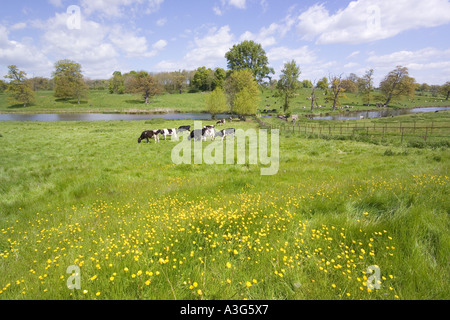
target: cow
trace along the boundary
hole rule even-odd
[[[143,132],[142,133],[139,139],[138,138],[138,143],[141,143],[142,140],[146,139],[148,144],[150,139],[154,138],[155,142],[155,143],[159,142],[159,136],[160,130],[148,130]]]
[[[214,126],[205,126],[204,128],[200,129],[196,129],[192,131],[191,132],[189,138],[188,136],[188,140],[194,139],[198,141],[202,140],[206,141],[207,136],[211,137],[211,138],[213,141],[215,137],[215,133]]]
[[[173,136],[173,139],[177,139],[177,133],[176,129],[163,129],[159,130],[161,135],[165,136],[164,137],[164,140],[166,140],[166,137],[169,136]]]
[[[177,130],[178,133],[185,131],[190,131],[191,126],[189,125],[185,126],[180,126]]]
[[[202,140],[203,134],[203,133],[205,129],[196,129],[192,131],[191,131],[189,136],[188,139],[189,140],[193,139],[193,138],[198,141]]]
[[[235,134],[235,129],[233,128],[229,128],[227,129],[226,129],[219,131],[215,133],[215,137],[220,137],[222,138],[222,142],[227,136],[234,136]]]
[[[215,139],[215,126],[213,125],[206,125],[208,126],[204,126],[204,128],[202,130],[202,136],[204,141],[206,141],[207,137],[210,137],[212,141],[213,140]]]
[[[227,120],[224,119],[217,121],[216,125],[225,125],[226,121]]]

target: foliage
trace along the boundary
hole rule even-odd
[[[141,93],[145,101],[145,104],[149,104],[150,98],[162,93],[161,88],[154,77],[150,75],[146,72],[141,71],[134,77],[132,79],[130,86],[130,90],[135,93]]]
[[[27,74],[23,71],[19,70],[15,65],[8,66],[9,71],[5,78],[10,79],[10,81],[5,92],[9,93],[9,97],[10,103],[15,104],[21,104],[25,107],[31,104],[35,101],[35,94],[26,78]]]
[[[395,99],[399,99],[405,96],[413,96],[415,91],[415,78],[409,77],[409,73],[407,67],[397,66],[395,70],[391,71],[384,79],[380,84],[380,88],[381,92],[386,100],[385,105],[389,106],[390,102]]]
[[[219,87],[216,88],[216,89],[209,94],[208,95],[205,100],[206,100],[206,111],[214,116],[217,114],[224,112],[229,111],[229,107],[227,103],[227,98],[223,90]]]
[[[300,68],[296,63],[294,59],[291,62],[285,63],[284,68],[282,69],[280,78],[278,82],[277,87],[280,92],[284,97],[284,112],[287,112],[289,108],[289,100],[293,97],[296,92],[301,86],[301,84],[298,79],[301,73]]]
[[[342,85],[343,79],[342,81],[341,76],[333,76],[335,77],[330,77],[331,89],[331,91],[328,98],[333,101],[332,107],[333,111],[337,108],[336,107],[341,105],[341,99],[342,99],[346,98],[345,91],[345,90]]]
[[[316,87],[319,89],[324,90],[328,89],[329,86],[328,79],[327,77],[323,77],[322,79],[318,81]]]
[[[110,79],[109,84],[109,91],[112,95],[113,93],[120,94],[124,94],[125,92],[125,88],[124,79],[120,71],[116,71],[113,73],[113,77]]]
[[[442,95],[445,96],[445,100],[448,100],[450,96],[450,81],[447,82],[439,88],[441,89],[439,90]]]
[[[273,69],[269,67],[268,59],[265,51],[260,44],[258,44],[253,41],[244,41],[239,44],[235,45],[227,52],[225,56],[228,64],[228,68],[233,71],[241,70],[246,69],[250,69],[255,77],[258,83],[262,83],[266,78],[270,80],[270,75],[275,73]]]
[[[363,102],[365,105],[369,106],[371,102],[373,99],[373,89],[374,91],[373,76],[374,72],[373,69],[369,69],[371,70],[366,71],[365,75],[361,78],[360,78],[358,82],[359,90],[359,94],[362,96]]]
[[[225,90],[228,96],[232,112],[244,115],[251,115],[256,113],[260,96],[260,90],[253,74],[249,69],[233,71],[230,76],[226,79],[225,86]]]
[[[84,80],[80,64],[70,60],[60,60],[55,63],[55,70],[53,74],[55,86],[55,97],[59,98],[68,99],[76,99],[79,105],[82,99],[87,97],[89,89]]]

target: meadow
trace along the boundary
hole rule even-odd
[[[193,112],[205,112],[205,97],[207,93],[164,94],[153,98],[149,104],[145,105],[142,96],[138,94],[111,94],[104,90],[91,90],[88,99],[78,104],[76,100],[55,99],[53,91],[36,91],[36,102],[32,105],[26,107],[9,104],[6,93],[0,93],[0,113],[60,113],[64,112],[73,113],[85,112],[96,113],[138,113],[161,112],[165,113],[174,112],[188,113]],[[413,98],[406,98],[392,104],[391,108],[410,108],[420,106],[448,106],[449,102],[440,97],[432,97],[429,92],[422,95],[417,95]],[[304,88],[299,90],[297,95],[290,101],[290,113],[295,114],[310,114],[311,102],[307,99],[311,94],[311,89]],[[275,90],[264,90],[261,94],[259,102],[259,109],[277,110],[276,114],[283,114],[283,98],[277,96]],[[382,102],[381,98],[373,102],[371,106],[363,105],[361,96],[353,93],[347,93],[345,98],[341,99],[341,105],[353,106],[352,111],[377,109],[374,102]],[[313,114],[327,113],[334,114],[344,111],[340,110],[332,111],[331,102],[325,103],[325,92],[319,89],[316,93],[318,97],[318,104],[326,107],[320,109],[314,108]]]
[[[419,148],[397,143],[378,143],[350,140],[319,139],[282,131],[280,135],[280,162],[278,174],[271,176],[260,176],[261,165],[239,165],[173,164],[170,155],[176,142],[171,140],[138,144],[137,139],[143,130],[194,124],[189,121],[150,120],[127,122],[1,122],[0,129],[0,300],[37,299],[87,300],[96,299],[269,299],[393,299],[448,299],[450,241],[449,236],[449,148],[444,144]],[[80,289],[69,290],[67,268],[74,265],[80,268]],[[368,287],[367,280],[374,279],[369,266],[376,266],[380,269],[379,289]],[[253,121],[233,123],[234,128],[258,129],[258,124]],[[442,119],[441,113],[426,116]]]

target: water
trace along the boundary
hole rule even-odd
[[[122,121],[132,121],[158,119],[173,120],[212,120],[211,114],[203,113],[183,113],[161,114],[125,114],[91,113],[63,113],[61,114],[0,114],[0,121]],[[386,109],[367,111],[348,112],[344,114],[325,116],[316,116],[312,119],[323,120],[360,120],[362,116],[366,119],[395,116],[418,113],[442,111],[450,110],[450,107],[427,107],[423,108],[403,109]],[[215,116],[218,119],[226,119],[231,116],[228,114],[220,114]]]
[[[312,119],[321,120],[330,120],[334,121],[353,120],[360,120],[362,116],[365,119],[379,118],[395,116],[411,114],[420,113],[427,113],[439,111],[445,111],[450,110],[450,107],[420,107],[422,108],[402,109],[385,109],[368,111],[364,111],[348,112],[344,114],[334,115],[320,116],[316,116]]]
[[[62,114],[0,114],[0,121],[122,121],[132,121],[156,119],[175,120],[211,120],[212,118],[211,114],[203,113],[184,113],[162,114],[116,114],[84,113],[64,113]],[[215,116],[218,119],[226,119],[231,116],[228,114],[220,114]]]

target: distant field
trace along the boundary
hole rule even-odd
[[[150,104],[145,105],[140,95],[130,94],[119,95],[117,94],[110,94],[106,91],[91,91],[87,100],[78,105],[76,100],[67,100],[55,99],[52,91],[39,91],[36,95],[36,104],[25,108],[20,105],[12,106],[8,103],[6,94],[0,94],[0,113],[49,113],[72,112],[121,112],[125,113],[142,112],[205,112],[205,98],[206,93],[165,94],[160,96],[154,97]],[[446,101],[441,98],[434,98],[430,96],[417,96],[413,99],[407,99],[392,104],[392,107],[401,108],[420,106],[429,106],[450,105],[449,101]],[[290,113],[296,114],[310,113],[310,101],[306,99],[311,95],[311,89],[301,89],[296,97],[292,99]],[[274,96],[276,91],[267,90],[261,93],[259,105],[259,110],[270,109],[270,110],[277,109],[276,113],[283,113],[282,107],[283,103],[283,99]],[[364,110],[376,108],[375,106],[369,107],[362,105],[361,97],[355,94],[348,93],[347,98],[340,101],[343,106],[347,105],[355,107],[351,110]],[[325,92],[317,91],[319,99],[317,104],[325,106],[320,109],[314,109],[314,113],[320,113],[331,112],[331,103],[326,104],[324,93]],[[335,112],[342,112],[342,109]]]
[[[335,300],[348,299],[449,299],[450,205],[448,194],[450,149],[444,144],[418,148],[388,141],[376,144],[365,141],[321,139],[283,131],[280,136],[280,162],[278,174],[271,176],[260,176],[261,165],[240,165],[172,164],[171,155],[175,140],[137,144],[137,139],[143,130],[194,124],[190,121],[150,121],[84,122],[1,122],[0,130],[0,299],[64,299],[72,300],[109,299],[331,299]],[[69,291],[67,267],[74,265],[80,267],[81,289]],[[380,269],[380,289],[369,289],[366,284],[372,275],[366,271],[372,265]],[[256,122],[232,123],[235,128],[258,129]],[[441,116],[433,114],[414,119],[419,123]]]

